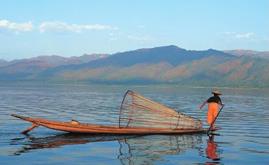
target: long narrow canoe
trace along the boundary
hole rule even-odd
[[[76,122],[62,122],[49,120],[41,118],[36,118],[26,117],[14,114],[10,115],[12,116],[29,122],[33,124],[32,125],[31,127],[22,132],[23,133],[25,134],[37,127],[42,126],[51,129],[61,131],[73,133],[77,133],[96,134],[138,134],[176,134],[197,133],[205,133],[208,131],[205,129],[178,129],[156,128],[134,127],[122,127],[124,128],[117,126],[108,126],[92,124],[87,124]]]

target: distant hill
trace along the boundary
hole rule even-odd
[[[137,64],[145,63],[150,64],[154,64],[162,62],[166,62],[170,64],[175,66],[182,63],[207,57],[213,55],[225,57],[233,57],[233,56],[227,53],[211,49],[204,51],[189,51],[172,45],[170,46],[166,46],[153,48],[141,49],[136,50],[132,51],[117,53],[112,55],[107,58],[94,61],[88,63],[87,66],[90,67],[98,67],[110,65],[113,66],[131,66]]]
[[[34,78],[37,74],[50,68],[67,65],[78,64],[86,63],[90,61],[95,60],[100,58],[104,58],[108,56],[107,54],[91,54],[93,55],[84,54],[84,55],[77,57],[63,57],[55,55],[47,56],[40,56],[32,58],[26,59],[14,60],[10,61],[0,60],[0,80],[11,80],[9,79],[15,80],[19,79],[20,80],[32,78],[34,79]]]
[[[0,59],[0,66],[4,64],[5,66],[10,65],[12,65],[22,63],[42,63],[48,66],[49,67],[53,67],[62,65],[73,64],[77,64],[86,63],[90,61],[97,60],[95,59],[103,58],[109,56],[106,54],[84,54],[84,55],[76,57],[77,56],[67,57],[63,57],[56,55],[39,56],[31,58],[16,60],[9,61],[3,60]]]
[[[269,51],[258,51],[248,50],[239,49],[235,50],[228,50],[224,51],[224,52],[237,56],[245,56],[256,57],[265,58],[269,59]]]
[[[0,67],[3,66],[7,65],[8,62],[4,60],[1,60],[0,58]]]
[[[201,51],[187,50],[172,45],[159,47],[134,50],[133,51],[121,52],[97,58],[93,60],[88,58],[82,59],[82,55],[78,60],[74,57],[67,60],[57,56],[51,56],[50,60],[40,56],[42,62],[47,61],[44,63],[33,62],[34,57],[29,63],[24,61],[23,64],[18,63],[0,68],[0,76],[2,80],[20,80],[65,81],[81,81],[95,83],[163,83],[188,85],[211,86],[235,86],[240,87],[245,86],[260,87],[269,86],[269,60],[258,55],[253,56],[243,54],[238,56],[238,52],[228,51],[221,51],[210,49]]]

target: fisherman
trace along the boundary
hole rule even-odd
[[[208,109],[207,118],[207,122],[211,128],[213,130],[217,128],[214,125],[215,118],[216,118],[218,113],[221,106],[225,106],[222,103],[221,98],[218,96],[222,95],[220,91],[216,90],[213,90],[212,92],[213,96],[209,98],[204,102],[203,103],[200,107],[201,110],[205,104],[208,103]]]

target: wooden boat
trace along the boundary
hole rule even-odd
[[[108,126],[91,124],[77,123],[71,122],[73,121],[67,122],[63,122],[48,120],[41,118],[36,118],[26,117],[14,114],[10,115],[12,116],[32,123],[32,127],[31,127],[21,133],[27,134],[25,133],[27,133],[35,128],[39,126],[42,126],[50,129],[67,132],[73,133],[77,133],[98,134],[149,134],[173,134],[200,133],[204,133],[208,130],[204,129],[182,129],[176,128],[178,129],[157,128],[134,127],[127,127],[127,128],[115,126]]]
[[[14,114],[12,116],[32,123],[32,127],[31,127],[21,133],[27,133],[36,127],[41,126],[56,130],[74,133],[102,134],[165,134],[200,133],[205,133],[208,131],[202,127],[202,122],[199,120],[192,117],[176,111],[159,103],[146,98],[139,94],[135,92],[128,90],[125,94],[120,108],[119,115],[119,125],[103,125],[89,124],[81,123],[77,121],[63,122],[49,120],[41,118],[36,118],[26,117]]]

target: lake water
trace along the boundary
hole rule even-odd
[[[260,165],[269,164],[269,89],[221,89],[223,93],[222,99],[225,105],[216,124],[222,129],[216,132],[220,135],[210,138],[204,134],[178,135],[123,136],[108,136],[68,134],[40,127],[35,129],[27,136],[19,133],[31,125],[27,122],[11,117],[11,113],[34,117],[41,117],[53,120],[66,121],[73,119],[81,122],[103,124],[117,124],[119,107],[123,96],[127,89],[134,90],[151,99],[162,103],[179,111],[201,119],[205,125],[206,108],[199,110],[198,106],[210,96],[210,88],[184,88],[177,86],[150,86],[96,85],[72,84],[48,84],[18,83],[0,83],[0,164],[27,164],[83,164],[106,165],[121,164],[125,165],[178,164],[256,164]]]

